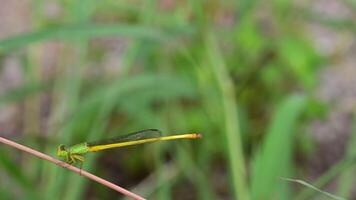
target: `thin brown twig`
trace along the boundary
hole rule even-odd
[[[73,166],[69,164],[54,158],[48,155],[35,150],[7,139],[0,137],[0,142],[18,149],[43,159],[70,170],[81,175],[93,180],[114,190],[128,197],[139,200],[144,200],[146,199],[142,197],[121,187],[110,182],[106,180],[92,174],[88,172]]]

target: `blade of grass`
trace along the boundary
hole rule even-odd
[[[185,178],[191,182],[195,186],[195,190],[197,190],[197,195],[196,199],[202,199],[207,200],[218,199],[215,193],[210,181],[210,177],[204,176],[211,170],[209,155],[203,155],[210,151],[204,148],[203,143],[210,139],[209,134],[198,127],[196,130],[200,130],[204,135],[204,139],[197,142],[191,143],[176,143],[178,148],[174,148],[175,152],[175,157]],[[171,104],[167,105],[169,112],[170,117],[166,117],[167,120],[166,124],[172,124],[170,128],[175,130],[182,129],[187,130],[192,129],[190,118],[187,116],[190,114],[185,111],[183,106]],[[207,121],[201,118],[200,119],[207,123]],[[204,164],[200,163],[204,161]]]
[[[0,168],[3,168],[4,172],[6,172],[7,176],[11,177],[13,181],[23,189],[28,199],[37,199],[39,198],[33,189],[29,179],[23,174],[17,166],[19,165],[12,161],[4,151],[0,149]]]
[[[156,199],[161,200],[169,200],[172,195],[171,194],[172,187],[173,183],[171,182],[166,182],[166,178],[164,172],[163,174],[161,169],[165,168],[164,167],[164,159],[163,150],[162,146],[158,145],[154,145],[154,161],[155,167],[157,170],[157,178],[155,183],[153,184],[157,185],[161,185],[160,189],[158,190],[156,195]],[[156,17],[158,2],[155,0],[150,0],[142,2],[144,3],[140,6],[141,10],[139,16],[140,24],[149,25],[153,25],[153,23]],[[158,125],[163,128],[163,132],[165,128],[165,127],[160,124],[161,120],[156,116],[150,117],[158,121],[152,124],[154,125]],[[141,43],[143,42],[141,41],[140,41],[135,44],[136,48],[142,45],[144,47]]]
[[[0,184],[0,189],[1,199],[4,200],[10,200],[14,199],[14,194],[13,194],[6,188],[2,188],[5,186],[2,184]]]
[[[78,24],[76,25],[70,25],[52,28],[50,28],[43,30],[26,33],[15,36],[10,37],[0,41],[0,54],[8,51],[13,49],[23,47],[32,43],[38,42],[42,42],[50,40],[72,40],[73,38],[92,39],[90,38],[109,36],[122,36],[136,38],[142,38],[159,40],[166,39],[167,35],[162,31],[151,27],[145,26],[139,26],[122,24],[116,25],[89,24]]]
[[[305,98],[302,96],[291,96],[279,105],[268,130],[266,137],[263,142],[260,150],[255,155],[252,165],[251,196],[252,194],[253,199],[288,199],[288,189],[286,183],[281,183],[276,180],[277,177],[285,176],[289,176],[292,162],[293,142],[293,133],[299,117],[306,104]]]
[[[183,147],[179,147],[181,148],[178,148],[178,161],[181,167],[184,174],[196,185],[198,192],[198,198],[196,199],[206,199],[204,200],[218,199],[213,191],[213,190],[209,182],[209,180],[207,176],[206,178],[204,171],[201,170],[203,169],[198,168],[191,157],[192,153],[193,152],[188,152],[188,150]]]
[[[52,83],[53,82],[50,81],[46,82],[27,82],[27,83],[15,88],[10,90],[6,92],[0,96],[0,107],[4,105],[4,104],[13,103],[23,100],[26,98],[39,93],[45,91],[51,87]]]
[[[338,181],[338,183],[339,181],[337,194],[340,196],[343,196],[347,198],[351,198],[351,196],[353,185],[355,178],[354,173],[356,170],[356,166],[349,167],[351,168],[344,171],[343,171]],[[356,144],[356,116],[354,113],[353,118],[353,125],[349,142],[348,141],[346,156],[348,158],[355,158],[356,156],[356,152],[355,148]]]
[[[323,15],[320,13],[316,13],[309,8],[301,8],[300,11],[301,15],[300,16],[305,20],[309,22],[315,22],[320,24],[320,25],[328,27],[337,30],[347,30],[354,33],[356,32],[356,21],[349,18],[336,18],[328,16]]]
[[[30,182],[21,171],[17,168],[15,163],[13,162],[12,161],[5,152],[6,151],[1,150],[0,153],[0,167],[2,167],[4,171],[5,170],[7,175],[11,176],[16,183],[24,187],[25,188],[29,186],[30,186]]]
[[[300,184],[306,187],[316,191],[327,196],[332,199],[339,200],[346,200],[346,199],[332,194],[319,189],[319,188],[316,187],[302,180],[297,179],[293,179],[281,177],[281,179],[286,181],[293,182]]]
[[[209,60],[208,61],[217,81],[222,96],[224,117],[225,123],[225,135],[227,143],[227,152],[230,166],[230,170],[233,189],[235,199],[249,200],[249,193],[247,183],[247,179],[245,165],[245,159],[243,154],[243,150],[241,142],[241,136],[238,116],[235,95],[235,88],[233,83],[230,77],[226,66],[223,59],[222,54],[219,49],[217,41],[213,33],[209,32],[205,35],[205,40],[206,56]]]
[[[159,173],[163,173],[164,175],[165,181],[163,182],[169,182],[171,183],[176,182],[177,177],[179,177],[180,173],[176,166],[173,162],[168,162],[170,163],[165,163],[165,164],[161,169],[160,167],[161,172],[158,172],[158,168],[147,177],[133,188],[132,187],[130,191],[141,194],[142,195],[148,197],[153,195],[155,191],[156,191],[163,186],[162,185],[156,184],[156,180],[159,175],[157,174]],[[124,200],[129,200],[129,198],[125,197]]]
[[[346,158],[335,164],[326,172],[313,183],[311,184],[316,187],[321,188],[323,187],[343,171],[344,171],[355,165],[356,161],[356,159],[354,158]],[[310,199],[315,195],[316,195],[315,191],[307,189],[304,189],[298,193],[294,199],[297,200],[305,200]]]

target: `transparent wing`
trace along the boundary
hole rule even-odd
[[[156,138],[161,137],[161,131],[160,131],[157,129],[147,129],[139,131],[131,133],[130,133],[126,135],[114,138],[104,140],[95,142],[88,142],[87,144],[89,147],[103,145],[118,143],[126,142],[131,141],[141,140],[145,139]]]

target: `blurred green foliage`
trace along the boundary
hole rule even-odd
[[[296,132],[303,132],[302,122],[324,112],[324,108],[312,99],[319,65],[325,60],[315,50],[303,30],[303,23],[309,19],[290,1],[270,1],[268,5],[258,1],[231,2],[227,1],[95,1],[91,0],[69,1],[53,1],[62,11],[55,17],[45,17],[45,1],[37,0],[32,3],[31,21],[32,31],[0,40],[1,61],[11,54],[21,60],[24,80],[22,85],[0,95],[0,108],[19,103],[24,104],[24,131],[13,139],[54,156],[57,144],[69,144],[100,139],[147,128],[158,128],[167,134],[193,132],[203,133],[204,138],[198,141],[164,142],[88,155],[84,168],[150,199],[290,199],[298,194],[289,183],[278,180],[279,176],[295,177],[296,167],[294,159],[296,142],[304,143],[308,136],[296,141]],[[18,152],[0,145],[0,185],[1,199],[15,195],[19,199],[117,199],[117,194],[111,190],[51,164],[27,155],[18,156]],[[42,74],[42,61],[48,43],[61,44],[54,74]],[[114,56],[115,62],[110,68],[104,67],[106,56],[111,53],[113,47],[122,49]],[[49,107],[50,113],[41,118],[41,107]],[[42,103],[41,95],[50,96],[50,102]],[[348,191],[342,190],[339,194],[348,194]],[[47,124],[45,129],[41,128],[43,123]]]

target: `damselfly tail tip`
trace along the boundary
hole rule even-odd
[[[198,133],[193,133],[193,138],[202,138],[202,135]]]

